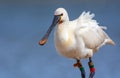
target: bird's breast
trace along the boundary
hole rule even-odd
[[[66,28],[58,27],[55,33],[55,41],[56,49],[59,51],[64,51],[62,50],[66,51],[72,49],[74,46],[75,48],[75,41],[74,36],[71,30],[70,30]]]

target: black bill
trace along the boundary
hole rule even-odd
[[[55,15],[53,21],[51,25],[44,36],[43,37],[40,41],[39,43],[40,45],[44,45],[48,40],[48,38],[51,32],[56,25],[59,21],[60,19],[60,15],[57,15],[56,17]]]

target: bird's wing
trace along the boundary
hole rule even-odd
[[[103,31],[104,27],[102,25],[102,27],[97,24],[99,23],[95,22],[97,21],[92,19],[94,16],[94,14],[90,14],[90,12],[85,13],[87,12],[83,12],[77,20],[76,35],[77,37],[81,37],[83,39],[84,43],[87,48],[92,48],[90,49],[96,48],[103,44],[105,40],[106,39],[110,39],[107,34]]]
[[[84,42],[86,47],[88,48],[92,48],[91,49],[99,47],[105,40],[105,39],[109,38],[108,37],[105,33],[101,28],[97,28],[99,29],[92,27],[83,27],[79,28],[79,29],[76,34],[79,34],[77,36],[81,37],[82,38]]]

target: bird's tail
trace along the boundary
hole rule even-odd
[[[108,44],[115,45],[115,42],[111,39],[107,39],[106,43]]]

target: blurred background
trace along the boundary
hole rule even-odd
[[[38,43],[50,25],[53,19],[53,15],[55,10],[59,7],[64,7],[68,12],[70,19],[71,20],[75,19],[84,11],[90,11],[91,13],[95,13],[95,18],[99,23],[99,25],[106,26],[107,26],[108,29],[106,31],[112,39],[116,42],[116,46],[107,45],[102,48],[94,55],[93,59],[96,69],[96,71],[95,78],[120,78],[120,25],[119,27],[120,19],[120,1],[118,0],[0,0],[0,78],[81,78],[80,75],[80,71],[76,68],[73,67],[73,65],[76,61],[72,59],[69,59],[59,55],[58,54],[55,49],[54,44],[54,31],[52,32],[46,45],[42,46],[41,47]],[[88,63],[88,59],[83,59],[82,62],[85,68],[87,77],[85,78],[88,78],[89,73],[89,69],[87,63]]]

